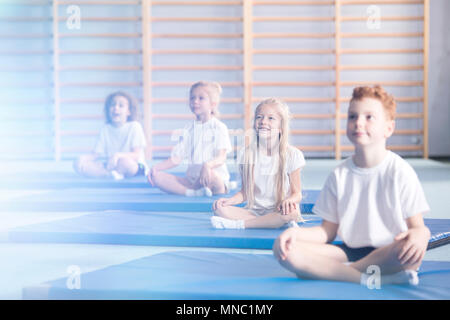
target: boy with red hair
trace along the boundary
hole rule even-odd
[[[306,228],[290,228],[283,232],[275,242],[273,249],[275,256],[283,266],[301,278],[355,282],[368,286],[369,270],[374,270],[373,266],[379,267],[381,284],[400,283],[418,284],[417,270],[425,254],[430,234],[424,223],[422,215],[430,210],[419,180],[413,168],[398,155],[386,149],[386,140],[393,134],[395,125],[395,101],[382,87],[359,87],[354,89],[348,112],[347,136],[355,147],[355,153],[336,168],[329,176],[313,209],[314,213],[323,218],[321,226]],[[344,243],[338,245],[330,244],[338,234]]]

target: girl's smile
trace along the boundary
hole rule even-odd
[[[261,138],[265,138],[273,136],[278,136],[280,132],[281,126],[281,119],[279,115],[274,111],[274,107],[269,104],[265,104],[260,107],[256,114],[254,127],[258,136]]]

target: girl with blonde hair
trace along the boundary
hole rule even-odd
[[[227,126],[217,118],[222,87],[217,82],[199,81],[192,85],[189,94],[189,107],[195,118],[184,129],[179,137],[179,142],[174,148],[169,158],[157,164],[151,168],[147,177],[150,184],[168,193],[189,196],[211,196],[217,194],[227,193],[230,188],[230,177],[226,163],[227,155],[232,149]],[[163,171],[177,166],[184,162],[187,166],[186,176],[177,176]]]
[[[282,101],[276,98],[269,98],[262,101],[255,110],[254,125],[251,131],[251,141],[241,152],[239,157],[239,170],[242,181],[242,189],[231,198],[221,198],[213,203],[214,216],[210,219],[214,227],[220,229],[271,228],[278,228],[286,224],[294,225],[302,219],[299,205],[302,198],[300,172],[305,164],[304,156],[300,150],[290,145],[288,141],[289,135],[289,124],[290,116],[288,106]],[[233,206],[247,201],[246,208]]]

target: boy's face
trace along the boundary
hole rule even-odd
[[[209,118],[212,113],[214,105],[211,100],[207,90],[205,87],[200,86],[193,89],[190,96],[190,108],[191,110],[197,118],[197,119],[202,118]]]
[[[387,117],[382,104],[379,100],[371,98],[364,98],[361,100],[356,100],[351,103],[348,111],[347,132],[347,136],[349,139],[356,147],[361,146],[361,147],[379,144],[385,145],[386,139],[391,136],[394,130],[395,124],[394,120],[389,120]]]
[[[111,124],[118,126],[122,125],[127,122],[128,118],[131,114],[128,101],[125,97],[121,96],[116,96],[113,100],[112,104],[109,108],[109,113],[111,121]]]

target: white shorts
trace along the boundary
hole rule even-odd
[[[275,212],[279,212],[275,207],[271,208],[262,208],[254,207],[248,211],[257,216],[262,216],[271,213]],[[300,221],[302,221],[302,218],[300,210],[298,212],[297,222]]]
[[[186,172],[186,179],[194,186],[200,177],[200,174],[202,169],[202,165],[192,165],[190,166],[189,166]],[[228,185],[229,177],[222,177],[222,175],[220,171],[214,170],[214,171],[218,176],[222,178],[222,180],[226,186]]]
[[[279,211],[275,208],[262,208],[254,207],[248,211],[252,212],[251,213],[257,216],[261,216],[265,215],[269,213],[276,212],[278,212]]]

